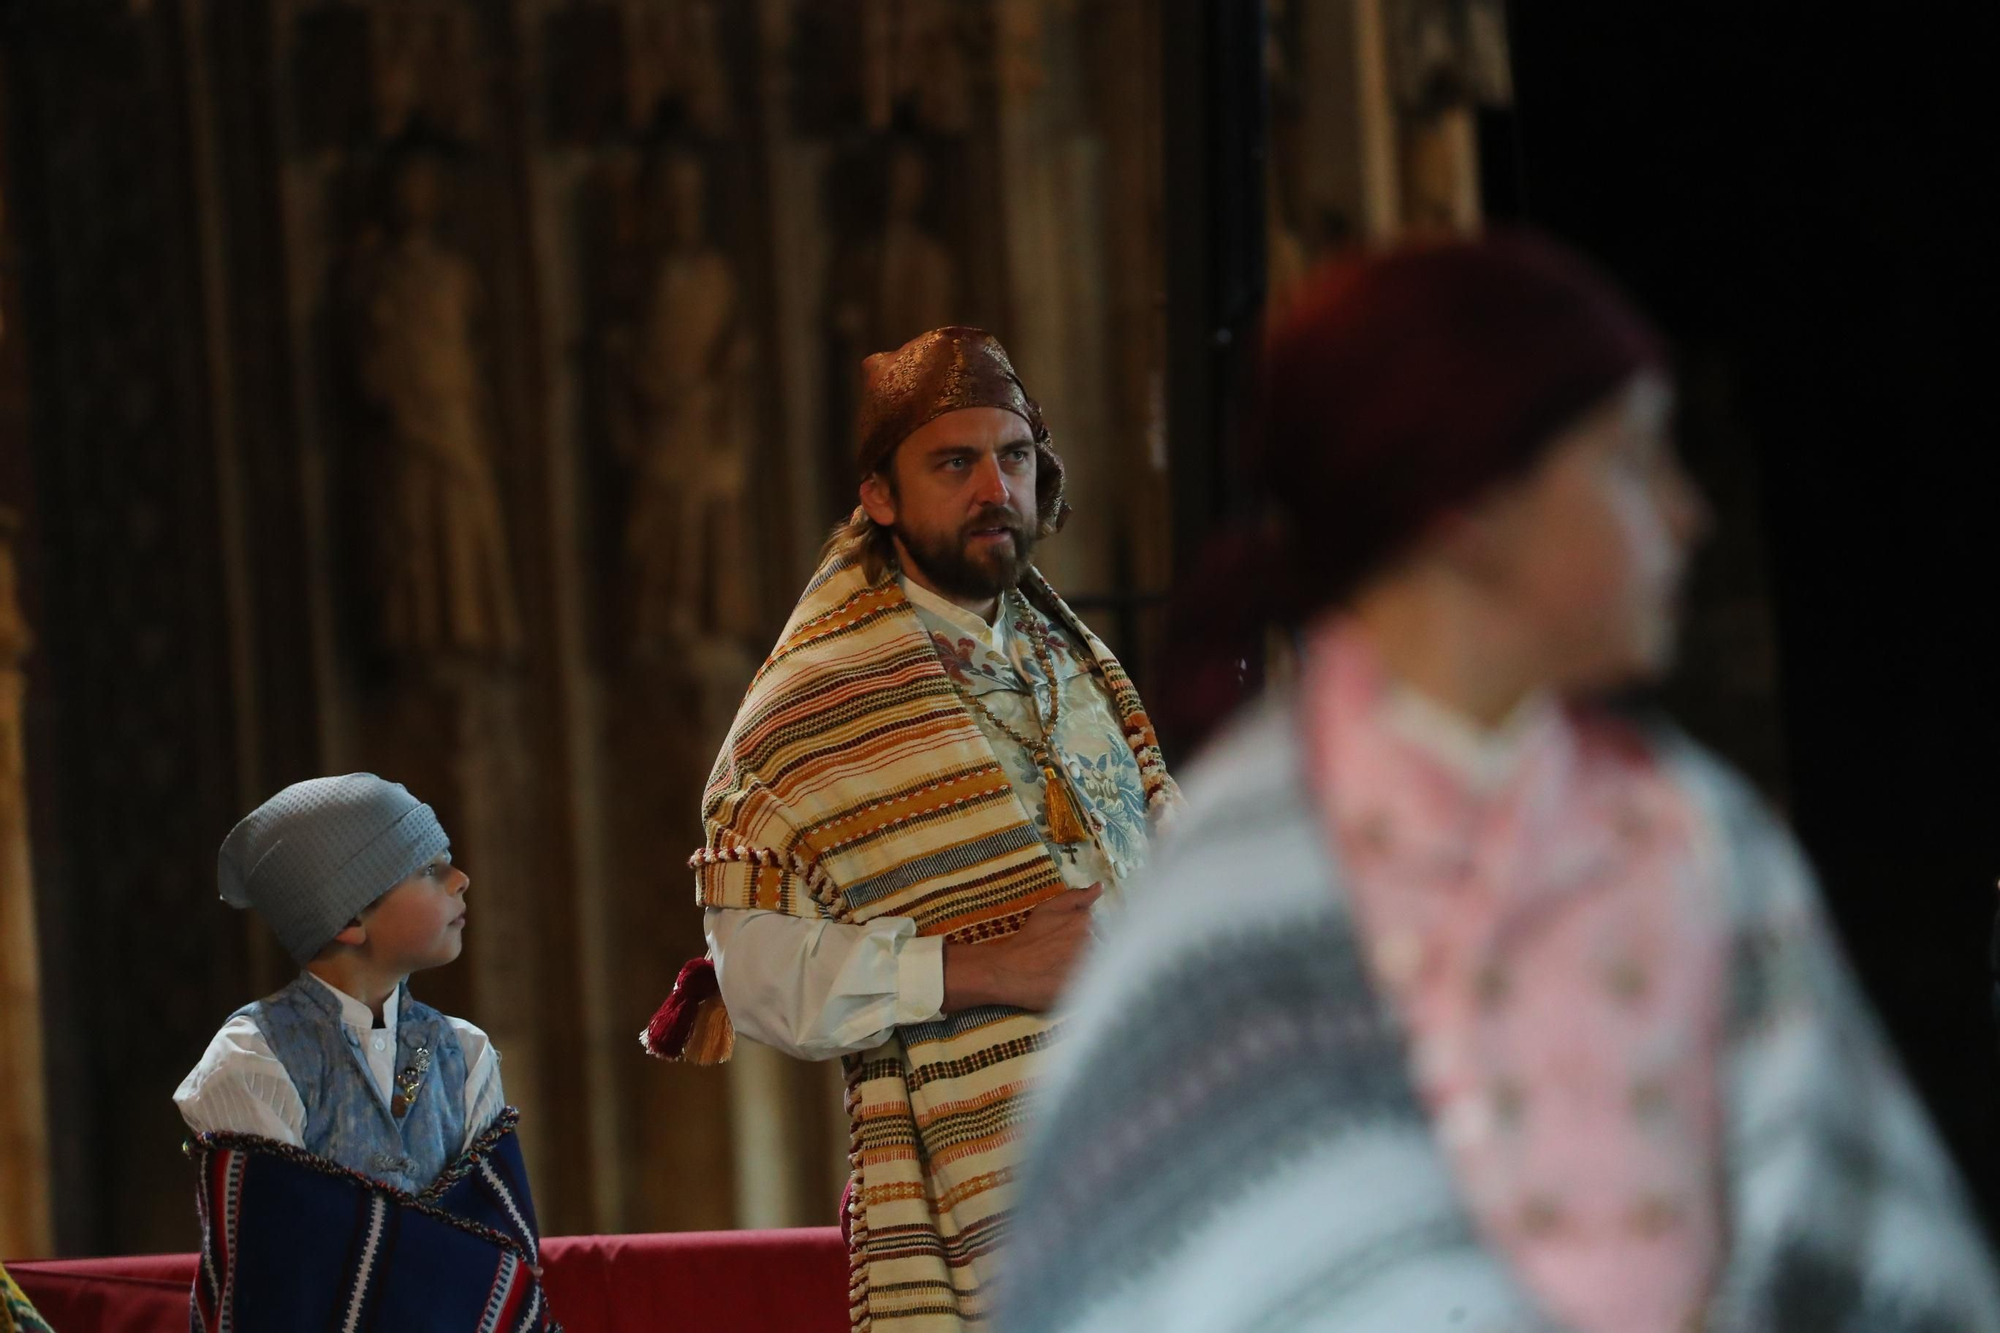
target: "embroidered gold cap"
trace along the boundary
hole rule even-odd
[[[1059,531],[1070,511],[1063,495],[1064,467],[1054,449],[1038,403],[1028,395],[1003,346],[991,333],[967,326],[949,326],[924,333],[898,349],[868,356],[862,366],[863,383],[857,426],[857,470],[862,479],[882,469],[904,439],[935,418],[964,408],[993,407],[1016,413],[1029,425],[1037,451],[1037,504],[1042,536]]]

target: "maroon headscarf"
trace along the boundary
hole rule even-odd
[[[1644,368],[1666,364],[1662,338],[1612,284],[1580,257],[1530,234],[1512,233],[1482,239],[1429,244],[1336,264],[1316,275],[1268,343],[1247,462],[1256,488],[1290,530],[1298,614],[1343,600],[1370,574],[1403,553],[1434,519],[1529,471],[1564,429]]]
[[[1663,341],[1653,327],[1592,264],[1547,239],[1519,232],[1419,245],[1336,262],[1315,273],[1266,344],[1244,449],[1246,471],[1260,510],[1257,520],[1221,535],[1200,567],[1183,580],[1168,634],[1178,679],[1171,691],[1152,691],[1162,730],[1187,739],[1207,731],[1249,688],[1240,663],[1257,660],[1267,624],[1296,624],[1351,597],[1366,579],[1409,550],[1434,520],[1529,472],[1564,430],[1643,368],[1667,364]]]
[[[1030,427],[1037,454],[1037,502],[1042,536],[1059,531],[1070,510],[1064,499],[1064,467],[1053,447],[1038,404],[1028,395],[1003,346],[991,333],[965,326],[949,326],[924,333],[897,350],[870,355],[862,364],[863,381],[857,427],[857,470],[862,479],[880,470],[903,440],[930,421],[949,412],[972,407],[996,407],[1015,413]]]

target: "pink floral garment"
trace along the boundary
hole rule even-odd
[[[1665,1333],[1697,1328],[1721,1253],[1717,1067],[1726,967],[1726,919],[1701,818],[1637,736],[1615,720],[1542,703],[1466,754],[1441,743],[1406,690],[1389,681],[1359,630],[1335,624],[1312,643],[1304,680],[1317,794],[1347,869],[1360,931],[1378,982],[1407,1028],[1418,1083],[1476,1224],[1552,1314],[1584,1333]]]

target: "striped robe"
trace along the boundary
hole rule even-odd
[[[965,942],[998,938],[1018,929],[1031,909],[1068,888],[1002,766],[953,687],[918,616],[891,574],[871,585],[857,565],[835,556],[816,574],[773,651],[753,681],[713,770],[704,798],[705,847],[692,858],[704,907],[777,910],[807,919],[862,922],[884,915],[912,917],[920,933]],[[1043,1015],[988,1006],[901,1028],[888,1042],[845,1060],[852,1139],[850,1312],[854,1328],[930,1333],[984,1320],[995,1249],[1006,1239],[1023,1099],[1057,1030]],[[1085,644],[1138,760],[1151,813],[1178,800],[1136,692],[1115,659],[1032,570],[1021,583],[1023,594]]]

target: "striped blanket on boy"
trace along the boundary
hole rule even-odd
[[[991,939],[1017,931],[1030,910],[1068,888],[990,745],[960,701],[927,632],[892,574],[870,584],[857,565],[836,556],[814,577],[779,642],[750,687],[711,777],[704,803],[706,846],[694,856],[699,901],[706,907],[777,910],[808,919],[859,922],[886,915],[913,917],[920,933],[964,942]],[[1005,1239],[1022,1117],[1021,1100],[1056,1032],[1042,1015],[992,1006],[909,1026],[874,1050],[846,1058],[849,1110],[853,1120],[850,1311],[855,1328],[892,1327],[899,1333],[953,1330],[984,1317],[995,1248]],[[1116,660],[1032,570],[1020,591],[1086,647],[1138,761],[1150,812],[1178,800],[1138,696]]]
[[[539,1277],[539,1235],[515,1127],[519,1115],[510,1108],[426,1190],[415,1196],[291,1146],[246,1134],[199,1134],[187,1149],[198,1170],[198,1202],[204,1242],[192,1296],[191,1327],[198,1333],[293,1333],[307,1329],[421,1329],[444,1333],[562,1333],[551,1320]]]

